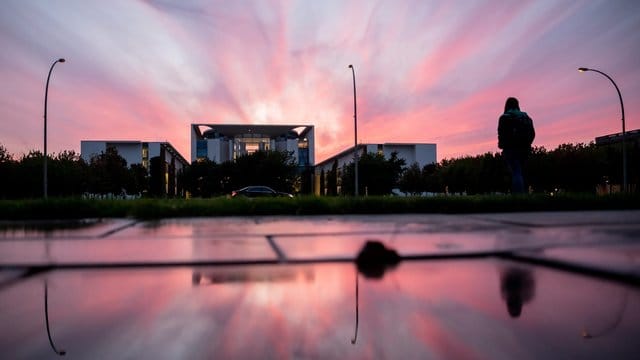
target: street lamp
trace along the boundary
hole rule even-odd
[[[43,187],[44,199],[47,199],[48,195],[47,170],[47,106],[48,90],[49,82],[52,71],[57,62],[61,63],[65,62],[65,58],[60,58],[52,64],[48,74],[45,91],[44,112],[44,150],[43,181]]]
[[[358,183],[359,183],[358,178],[358,160],[357,137],[357,115],[356,94],[355,71],[353,66],[351,63],[347,68],[351,68],[353,77],[353,82],[354,104],[354,157],[355,179],[355,197],[359,196]]]
[[[604,76],[609,79],[615,88],[619,97],[621,107],[622,117],[622,146],[623,168],[623,192],[627,192],[627,167],[626,144],[625,142],[626,138],[626,133],[625,122],[624,107],[622,98],[621,93],[617,85],[612,78],[603,72],[596,69],[588,68],[584,67],[580,67],[577,71],[582,72],[591,71],[596,72]]]

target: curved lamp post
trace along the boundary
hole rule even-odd
[[[609,76],[603,72],[596,69],[588,68],[584,67],[580,67],[577,71],[582,72],[591,71],[596,72],[604,76],[609,79],[615,88],[619,97],[621,107],[622,117],[622,146],[623,168],[623,192],[627,192],[627,166],[626,145],[625,141],[626,137],[625,118],[623,101],[620,90],[614,80]]]
[[[359,183],[358,178],[358,160],[357,137],[357,115],[356,94],[355,71],[353,66],[351,63],[347,68],[351,68],[353,77],[353,82],[354,104],[354,156],[355,178],[355,191],[354,193],[356,197],[359,196],[358,183]]]
[[[47,108],[48,88],[51,74],[54,67],[58,62],[62,63],[65,62],[65,58],[60,58],[54,62],[50,68],[48,75],[45,89],[44,112],[44,150],[43,181],[43,187],[44,199],[47,199],[48,195],[47,168]]]

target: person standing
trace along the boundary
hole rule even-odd
[[[523,174],[523,168],[531,150],[531,146],[535,137],[535,132],[532,120],[527,113],[520,110],[519,103],[515,97],[509,97],[505,104],[504,113],[500,116],[498,126],[498,146],[502,151],[503,157],[511,173],[512,181],[512,193],[525,193],[525,184]]]

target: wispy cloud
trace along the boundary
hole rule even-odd
[[[0,18],[0,75],[4,83],[0,90],[0,142],[16,154],[41,147],[44,82],[52,60],[65,56],[69,62],[57,65],[51,81],[49,111],[49,142],[54,151],[78,148],[81,139],[120,139],[169,140],[184,154],[190,154],[189,124],[196,122],[227,123],[288,123],[316,125],[317,161],[349,146],[353,140],[352,77],[347,65],[355,65],[358,99],[359,139],[369,142],[436,142],[440,158],[498,150],[495,143],[496,122],[506,97],[516,95],[537,124],[537,145],[552,147],[565,142],[588,142],[598,135],[620,131],[618,97],[605,78],[575,71],[580,66],[599,68],[615,78],[626,99],[627,129],[639,128],[640,70],[636,70],[640,49],[640,5],[633,1],[558,2],[554,1],[348,1],[147,1],[63,1],[59,2],[5,1]]]

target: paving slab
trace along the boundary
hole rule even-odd
[[[138,265],[189,263],[196,264],[234,262],[305,261],[339,259],[354,259],[366,241],[379,241],[394,249],[403,257],[473,255],[607,244],[626,244],[633,247],[640,232],[640,211],[623,212],[573,212],[461,215],[416,215],[269,217],[250,217],[170,219],[149,222],[128,220],[85,221],[67,228],[62,223],[39,231],[34,228],[3,231],[0,241],[0,266],[43,266],[127,264]],[[552,252],[538,252],[539,256],[550,256]]]

